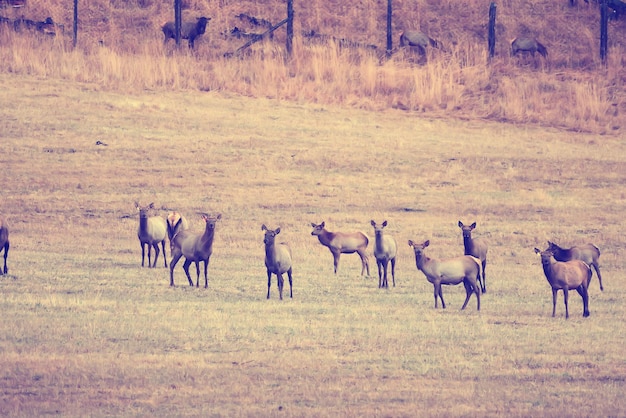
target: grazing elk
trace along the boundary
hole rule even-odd
[[[563,290],[566,318],[569,318],[568,301],[569,289],[576,289],[583,299],[583,317],[587,317],[590,315],[588,305],[589,298],[588,293],[588,284],[591,277],[591,270],[587,264],[580,260],[573,260],[565,262],[556,261],[554,258],[554,253],[548,249],[542,251],[536,248],[535,252],[541,256],[541,260],[545,276],[552,288],[553,306],[552,317],[555,316],[557,293],[559,289]]]
[[[284,283],[283,274],[287,272],[290,286],[290,298],[293,298],[292,289],[292,253],[288,244],[284,242],[278,243],[275,242],[276,235],[280,233],[281,229],[272,230],[267,228],[263,223],[261,231],[265,231],[264,237],[265,251],[265,263],[267,271],[268,282],[267,299],[270,299],[271,275],[275,274],[277,278],[277,285],[280,297],[282,301],[283,287]]]
[[[599,263],[600,251],[598,247],[592,244],[588,244],[579,246],[575,246],[568,249],[565,249],[552,242],[548,241],[548,250],[553,252],[555,260],[564,262],[576,259],[581,260],[591,267],[592,265],[597,274],[600,287],[600,291],[604,291],[603,286],[602,279],[599,267]]]
[[[473,239],[471,235],[472,231],[476,228],[476,221],[469,226],[464,225],[460,220],[458,224],[462,231],[464,247],[464,254],[473,256],[477,258],[481,261],[482,269],[482,279],[478,278],[482,293],[486,293],[486,283],[485,272],[487,260],[488,245],[483,239]]]
[[[334,272],[336,275],[341,253],[351,254],[356,252],[360,256],[362,264],[361,276],[367,270],[367,276],[370,276],[368,256],[366,252],[369,241],[368,237],[361,232],[353,232],[349,233],[339,232],[331,232],[325,229],[325,221],[318,225],[311,223],[313,230],[310,235],[317,236],[321,244],[328,247],[334,258]]]
[[[206,224],[204,233],[196,233],[185,230],[178,232],[173,238],[171,245],[172,258],[170,264],[170,286],[174,286],[174,268],[180,258],[185,255],[185,260],[183,268],[188,279],[190,286],[193,286],[193,282],[190,276],[189,267],[192,262],[195,262],[197,275],[196,287],[199,287],[199,262],[204,261],[204,268],[205,288],[208,288],[208,267],[209,261],[212,251],[216,222],[221,219],[221,213],[216,216],[211,216],[207,214],[202,214],[202,218]]]
[[[7,223],[5,219],[0,216],[0,252],[4,250],[4,266],[2,270],[0,270],[0,275],[4,274],[8,274],[7,261],[8,254],[10,246],[9,237],[9,231]]]
[[[424,273],[428,281],[433,284],[434,288],[435,308],[438,308],[438,296],[441,300],[442,306],[445,310],[445,304],[442,293],[442,285],[456,285],[463,282],[466,292],[466,299],[461,309],[463,310],[467,305],[472,293],[476,293],[477,303],[477,310],[480,311],[480,290],[477,285],[477,281],[480,274],[481,265],[480,260],[472,256],[467,255],[445,260],[438,260],[427,257],[424,253],[424,249],[429,246],[429,240],[419,244],[409,240],[408,243],[414,250],[417,268]]]
[[[410,47],[411,49],[415,48],[421,55],[426,55],[426,48],[429,46],[436,48],[441,48],[441,43],[436,40],[431,38],[425,34],[419,31],[409,30],[403,32],[400,37],[399,43],[400,47]]]
[[[159,243],[161,244],[163,252],[164,266],[167,268],[165,244],[166,231],[167,229],[165,220],[159,216],[149,216],[149,211],[155,208],[153,202],[146,206],[142,206],[137,202],[134,203],[139,213],[139,219],[138,236],[142,250],[142,267],[144,266],[145,254],[145,246],[147,246],[148,252],[148,267],[156,267],[157,260],[159,255]],[[154,264],[151,265],[151,250],[152,246],[155,250]]]
[[[371,219],[371,225],[373,226],[375,234],[375,242],[374,253],[377,263],[379,279],[379,288],[388,288],[387,272],[389,262],[391,262],[391,271],[394,288],[395,286],[395,266],[397,251],[397,245],[396,240],[391,236],[383,234],[383,230],[387,225],[386,219],[381,225],[377,225],[375,221]]]
[[[547,58],[548,52],[546,47],[540,43],[536,39],[530,38],[515,38],[511,43],[511,56],[515,56],[519,52],[529,52],[534,58],[536,51],[545,58]]]
[[[212,18],[203,17],[199,17],[196,22],[182,22],[180,30],[180,35],[181,39],[187,39],[189,47],[193,49],[195,40],[197,37],[205,33],[208,22]],[[169,21],[162,26],[162,30],[164,34],[164,44],[170,39],[176,39],[175,23],[173,21]]]

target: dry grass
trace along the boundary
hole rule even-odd
[[[16,416],[60,415],[65,416],[280,416],[618,416],[626,409],[623,392],[626,370],[623,359],[624,249],[621,227],[625,197],[625,144],[616,138],[485,122],[447,122],[394,111],[369,112],[315,104],[300,105],[214,92],[148,92],[124,95],[102,89],[99,84],[0,74],[0,129],[3,147],[0,159],[4,172],[1,211],[11,225],[10,275],[0,277],[0,369],[0,414]],[[208,290],[189,288],[179,267],[176,272],[177,288],[168,287],[168,270],[141,268],[133,201],[154,202],[163,216],[168,208],[182,211],[200,228],[195,212],[221,212],[210,269]],[[486,296],[478,313],[473,299],[465,311],[458,311],[465,294],[459,286],[444,289],[448,310],[435,310],[431,286],[417,270],[406,240],[431,239],[430,255],[442,258],[460,254],[463,245],[457,221],[478,222],[477,234],[490,243]],[[599,245],[606,290],[601,294],[595,276],[591,284],[590,318],[583,319],[580,297],[570,298],[571,319],[565,321],[562,298],[552,319],[550,291],[532,247],[544,247],[547,238],[566,245],[589,242]],[[396,288],[381,292],[374,277],[362,278],[357,256],[343,255],[337,277],[332,274],[332,256],[310,236],[310,222],[326,221],[330,230],[363,230],[371,235],[370,219],[385,220],[400,245]],[[277,301],[275,282],[267,302],[261,224],[272,227],[281,226],[294,251],[294,300]]]
[[[400,50],[391,61],[381,60],[386,43],[385,22],[386,7],[366,1],[351,2],[349,6],[336,1],[296,4],[295,40],[293,56],[287,60],[284,50],[284,30],[277,31],[273,40],[258,44],[243,53],[243,57],[225,59],[223,55],[236,49],[246,41],[228,35],[234,26],[250,32],[263,31],[236,17],[242,13],[277,22],[285,16],[284,2],[236,1],[207,2],[203,0],[185,2],[184,16],[189,19],[201,15],[212,16],[207,34],[198,39],[197,51],[176,50],[172,43],[163,48],[160,25],[172,17],[171,5],[148,0],[133,2],[110,2],[98,0],[80,8],[81,23],[78,50],[72,50],[69,31],[53,40],[15,33],[5,27],[0,30],[0,72],[25,74],[97,84],[102,89],[117,91],[176,90],[228,91],[248,96],[376,110],[398,108],[442,118],[447,117],[496,120],[558,127],[575,131],[619,135],[623,127],[626,98],[624,91],[626,47],[619,36],[626,28],[624,21],[611,22],[609,60],[605,68],[598,59],[598,7],[582,5],[570,8],[567,2],[511,0],[498,5],[497,57],[488,65],[486,46],[488,0],[457,2],[394,1],[394,45],[402,29],[419,29],[442,41],[446,51],[432,51],[426,65],[415,64],[416,58]],[[549,60],[509,57],[509,40],[522,35],[535,36],[549,47]],[[25,12],[37,20],[49,15],[69,29],[72,24],[71,8],[59,1],[43,2],[32,0]],[[379,47],[375,50],[342,48],[337,41],[312,42],[301,34],[310,31]]]

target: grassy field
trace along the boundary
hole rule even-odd
[[[97,85],[0,74],[0,126],[2,181],[0,212],[12,228],[8,275],[0,277],[0,414],[9,416],[556,416],[623,416],[626,406],[623,395],[626,384],[624,248],[621,224],[625,207],[626,145],[618,138],[503,124],[429,119],[397,111],[369,112],[194,91],[124,94],[102,91]],[[203,227],[197,212],[221,213],[209,273],[209,290],[190,288],[178,264],[173,289],[161,259],[156,269],[141,268],[135,202],[154,202],[160,215],[175,208],[191,219],[194,230]],[[430,240],[429,256],[442,259],[463,253],[459,221],[479,223],[475,234],[490,242],[486,293],[479,313],[473,296],[465,311],[459,310],[465,296],[462,286],[444,288],[448,309],[435,309],[431,286],[417,269],[407,240]],[[600,246],[605,291],[601,293],[595,273],[590,286],[590,317],[583,320],[581,299],[575,293],[570,299],[570,319],[565,321],[562,294],[553,319],[550,290],[533,247],[545,248],[548,238],[566,246],[590,242]],[[395,288],[378,290],[375,263],[370,259],[371,277],[361,277],[358,256],[343,255],[337,276],[333,275],[331,254],[310,235],[312,222],[326,221],[329,230],[362,230],[373,237],[370,219],[389,222],[388,230],[400,243]],[[294,299],[278,300],[275,281],[267,301],[261,225],[280,226],[294,253]]]

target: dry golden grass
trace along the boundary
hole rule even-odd
[[[623,358],[626,285],[622,279],[625,252],[622,236],[626,148],[619,138],[488,122],[441,121],[393,110],[373,112],[316,104],[298,104],[248,98],[224,92],[162,91],[122,94],[103,89],[101,85],[34,76],[0,74],[0,114],[2,185],[0,211],[11,225],[10,275],[0,277],[0,369],[0,414],[15,416],[148,416],[619,416],[626,409],[623,393],[626,370]],[[168,269],[141,269],[134,201],[154,201],[163,216],[171,208],[187,214],[196,230],[202,226],[195,212],[222,213],[209,270],[209,290],[189,288],[180,267],[176,268],[176,288],[169,288]],[[478,222],[477,234],[490,242],[487,288],[478,313],[473,298],[466,311],[459,311],[465,293],[460,286],[444,289],[448,309],[435,311],[431,286],[416,268],[407,240],[431,239],[430,256],[444,259],[463,252],[458,220]],[[601,247],[605,289],[601,294],[596,277],[591,282],[590,318],[583,319],[580,297],[571,295],[569,320],[565,320],[561,296],[553,319],[550,291],[532,247],[544,247],[547,238],[566,245],[591,242]],[[370,219],[389,220],[389,230],[400,243],[396,287],[381,292],[374,277],[361,277],[358,257],[344,254],[337,277],[332,274],[332,255],[310,235],[310,222],[326,221],[330,230],[362,230],[371,235]],[[274,282],[271,300],[267,301],[261,228],[281,226],[294,251],[294,299],[278,301]]]
[[[31,0],[27,9],[20,10],[36,20],[50,16],[67,27],[66,34],[53,40],[14,32],[4,27],[0,30],[0,72],[41,76],[98,84],[100,89],[125,92],[186,90],[227,91],[248,96],[279,99],[297,103],[316,103],[374,110],[398,108],[442,118],[485,119],[550,126],[585,132],[620,135],[626,110],[626,94],[624,88],[626,47],[620,35],[626,28],[624,20],[610,23],[609,59],[605,68],[598,58],[598,7],[583,5],[569,7],[567,2],[510,0],[498,5],[497,57],[488,65],[486,45],[487,17],[490,0],[475,0],[468,2],[394,1],[394,47],[403,29],[419,29],[442,41],[446,50],[430,52],[427,65],[415,64],[416,58],[400,50],[389,62],[383,59],[386,42],[385,21],[386,5],[364,1],[345,3],[338,1],[296,3],[294,54],[288,60],[284,51],[285,30],[277,30],[273,39],[246,50],[241,58],[224,58],[224,54],[234,51],[246,41],[228,35],[235,26],[250,32],[263,31],[236,17],[242,13],[276,22],[282,20],[286,14],[284,2],[248,1],[186,1],[184,13],[186,20],[203,14],[212,17],[207,33],[197,41],[197,51],[177,50],[171,42],[164,48],[160,26],[172,16],[172,4],[147,0],[132,2],[93,1],[79,10],[81,20],[78,49],[71,48],[72,9],[63,2]],[[535,36],[549,47],[549,60],[509,57],[509,43],[515,36]],[[301,34],[311,31],[367,45],[377,45],[377,50],[341,48],[337,41],[312,42]]]

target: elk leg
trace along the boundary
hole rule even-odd
[[[334,273],[337,274],[338,267],[341,253],[338,251],[331,251],[333,255],[334,261]]]
[[[282,274],[281,272],[277,273],[277,283],[279,292],[279,296],[280,300],[284,299],[282,297],[284,281]]]
[[[142,267],[144,267],[145,253],[145,243],[139,243],[141,244],[142,258]]]
[[[392,258],[391,261],[391,268],[393,284],[393,287],[395,287],[395,258]]]
[[[270,297],[271,278],[271,274],[272,274],[270,270],[268,268],[267,270],[268,282],[267,297],[265,298],[269,299]]]
[[[486,261],[485,259],[482,263],[482,274],[481,289],[482,293],[486,293],[486,277],[485,273],[486,265]]]
[[[155,250],[155,257],[153,265],[150,267],[155,268],[156,268],[156,266],[158,258],[160,251],[158,245],[158,243],[154,244],[153,245],[153,246]],[[149,254],[150,256],[150,251]]]
[[[465,309],[471,296],[471,295],[474,291],[474,289],[471,284],[467,279],[464,279],[463,283],[466,291],[466,298],[463,305],[462,306],[461,310]]]
[[[566,319],[570,318],[569,317],[568,306],[568,288],[564,286],[563,291],[564,297],[564,301],[566,313]]]
[[[162,249],[164,261],[164,267],[167,268],[166,254],[165,245],[165,241],[164,239],[161,243],[162,245]]]
[[[174,286],[174,278],[173,273],[175,266],[181,257],[183,253],[179,253],[177,254],[173,254],[172,259],[170,263],[170,286]]]
[[[552,317],[555,317],[555,313],[557,298],[557,289],[553,288],[552,290],[553,300],[553,308]]]
[[[597,263],[593,263],[592,265],[594,268],[598,277],[599,282],[600,286],[600,290],[602,291],[604,290],[603,288],[602,279],[600,271],[599,266]],[[6,260],[6,256],[5,254],[5,258]]]
[[[183,265],[184,270],[189,282],[190,286],[193,286],[193,282],[190,276],[189,271],[189,267],[191,263],[192,262],[188,259],[186,259]]]
[[[290,288],[290,298],[294,297],[293,296],[292,291],[292,269],[290,268],[287,273],[288,273],[289,282]]]

